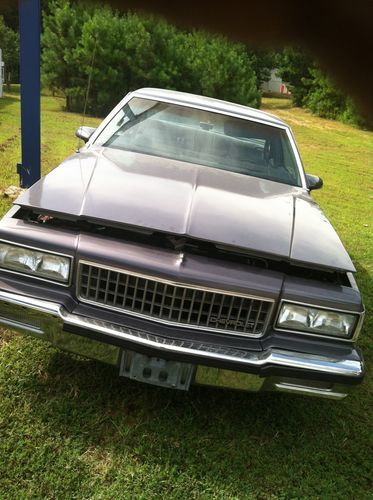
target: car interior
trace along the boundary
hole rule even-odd
[[[292,185],[300,185],[299,174],[284,130],[252,121],[229,117],[225,115],[193,109],[187,114],[171,113],[169,107],[155,114],[153,109],[149,109],[144,113],[129,120],[123,120],[121,125],[104,145],[110,147],[154,155],[226,170],[240,174],[250,175]],[[171,105],[176,108],[183,107]]]

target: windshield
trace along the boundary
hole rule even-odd
[[[285,130],[244,119],[235,118],[231,116],[163,102],[140,98],[132,98],[116,115],[109,123],[100,135],[97,142],[107,147],[153,155],[192,163],[297,186],[301,186],[299,172],[292,148]]]

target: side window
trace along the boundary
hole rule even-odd
[[[158,105],[158,102],[152,100],[137,98],[132,98],[115,116],[102,132],[98,138],[97,143],[104,144],[111,139],[111,143],[120,135],[119,133],[125,124],[132,120],[135,122],[137,118],[154,108]]]
[[[122,126],[130,120],[129,116],[126,113],[126,107],[122,108],[106,127],[98,137],[99,143],[103,144],[113,136],[115,136]]]
[[[125,107],[129,106],[128,107],[133,116],[136,117],[142,114],[158,105],[158,102],[153,100],[147,99],[138,98],[134,97],[128,103]]]

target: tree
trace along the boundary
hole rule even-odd
[[[3,55],[3,59],[5,63],[5,80],[9,86],[11,82],[17,82],[19,77],[19,35],[10,28],[6,26],[4,20],[2,16],[0,16],[0,47],[2,50]]]
[[[19,17],[18,8],[17,4],[13,6],[9,5],[1,8],[1,15],[5,24],[8,28],[11,28],[14,32],[18,32],[19,30]]]
[[[258,107],[260,103],[260,94],[256,84],[256,76],[245,48],[241,45],[232,43],[219,36],[210,35],[200,31],[196,31],[185,35],[178,48],[178,59],[180,63],[180,79],[177,86],[179,90],[200,94],[251,106]]]
[[[373,124],[368,119],[363,117],[358,111],[352,99],[341,92],[330,78],[319,68],[313,68],[310,72],[312,78],[309,83],[309,90],[307,95],[304,99],[304,105],[314,113],[322,117],[333,119],[367,128],[373,128]]]
[[[42,84],[53,91],[60,90],[64,91],[70,87],[84,86],[86,82],[80,68],[75,54],[82,35],[82,30],[85,23],[90,17],[92,10],[88,5],[77,2],[72,3],[67,0],[57,0],[49,4],[50,14],[43,13],[43,31],[41,39],[42,53]],[[69,108],[69,97],[67,94],[67,108]]]
[[[314,62],[310,55],[298,48],[290,47],[286,47],[282,52],[277,55],[276,61],[277,73],[287,85],[292,94],[293,102],[296,106],[301,106],[304,104],[304,100],[308,94],[310,85],[312,81],[312,71],[315,66]]]
[[[224,38],[199,32],[188,33],[177,29],[164,21],[157,18],[130,13],[120,14],[107,7],[89,6],[67,0],[57,0],[49,4],[50,15],[44,15],[44,30],[42,40],[42,64],[43,84],[54,90],[62,90],[66,96],[68,110],[82,110],[89,76],[91,75],[90,95],[87,108],[92,114],[106,114],[125,92],[144,86],[151,86],[182,90],[216,97],[258,107],[260,100],[256,75],[245,47],[229,42]]]
[[[256,75],[257,87],[260,88],[262,83],[266,82],[270,79],[271,75],[271,70],[276,67],[277,57],[277,53],[271,50],[262,48],[251,49],[247,48],[247,52],[253,69]]]
[[[356,107],[352,99],[340,91],[337,86],[309,55],[298,48],[285,48],[282,53],[277,56],[277,63],[278,73],[289,85],[292,95],[294,104],[305,107],[319,116],[337,120],[357,125],[361,127],[373,128],[373,123],[367,118],[363,117]]]

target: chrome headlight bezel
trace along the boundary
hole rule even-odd
[[[360,312],[356,311],[346,310],[322,306],[309,303],[299,302],[285,299],[280,302],[276,316],[274,327],[276,331],[288,332],[303,335],[326,339],[330,339],[345,342],[354,342],[357,338],[359,336],[364,318],[365,311]],[[352,332],[350,336],[344,336],[328,333],[323,333],[319,331],[310,329],[305,329],[286,327],[282,327],[279,323],[280,316],[284,306],[288,305],[293,306],[298,306],[312,310],[316,310],[345,315],[350,315],[356,318]]]
[[[50,251],[42,248],[7,240],[0,239],[0,245],[2,244],[7,245],[16,249],[24,249],[30,251],[30,255],[32,253],[47,257],[59,257],[66,260],[68,264],[68,274],[66,279],[57,280],[52,277],[48,277],[45,273],[39,273],[31,271],[23,270],[10,266],[7,267],[4,263],[0,262],[0,270],[5,272],[27,277],[67,287],[71,285],[72,270],[73,262],[73,256],[59,252]]]

